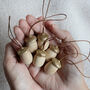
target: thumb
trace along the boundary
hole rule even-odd
[[[11,43],[8,43],[6,46],[5,51],[4,62],[3,63],[4,69],[12,69],[16,63],[17,61],[16,60],[15,53],[11,45]]]

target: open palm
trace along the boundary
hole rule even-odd
[[[18,62],[17,59],[16,55],[13,48],[11,46],[12,42],[8,44],[7,43],[6,48],[4,64],[4,68],[7,79],[10,85],[12,90],[77,90],[88,90],[83,87],[86,87],[83,78],[75,67],[74,65],[70,65],[65,61],[67,60],[63,60],[62,64],[62,68],[56,73],[52,75],[49,75],[42,71],[44,70],[40,68],[38,68],[32,65],[31,64],[29,68],[27,68],[22,62]],[[14,31],[16,37],[19,42],[23,43],[24,41],[25,36],[29,33],[30,26],[36,22],[37,21],[41,19],[43,17],[41,17],[37,19],[34,17],[30,15],[29,14],[26,18],[26,20],[22,19],[19,21],[19,25],[17,26],[15,26]],[[51,33],[55,34],[58,38],[67,38],[67,40],[72,40],[72,37],[69,32],[68,32],[64,30],[59,30],[56,26],[56,25],[51,22],[46,22],[45,25],[48,31],[46,31],[50,36],[50,32]],[[34,31],[30,31],[30,34],[34,34],[34,32],[38,33],[41,32],[42,24],[43,23],[37,23],[33,28]],[[81,56],[76,57],[78,58],[70,58],[70,59],[75,61],[79,61],[81,60]],[[83,65],[81,64],[76,65],[83,71]],[[75,45],[78,50],[79,53],[80,51],[76,44]],[[55,41],[54,42],[55,44]]]

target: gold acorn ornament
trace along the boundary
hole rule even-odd
[[[53,45],[49,45],[51,46],[46,50],[46,61],[47,61],[52,58],[55,58],[59,52],[59,50],[58,46]]]
[[[57,70],[61,68],[61,65],[60,60],[59,60],[56,58],[52,58],[51,61],[50,61],[45,65],[44,70],[46,73],[51,75],[55,73]]]
[[[27,37],[25,40],[27,47],[29,47],[31,53],[35,51],[35,49],[36,51],[38,47],[37,43],[37,39],[35,35],[30,35],[28,39]]]
[[[24,47],[22,47],[22,48],[17,51],[19,52],[17,52],[21,59],[24,64],[25,64],[28,68],[31,63],[32,63],[33,57],[29,49],[30,48]]]
[[[36,55],[34,57],[33,64],[38,67],[42,67],[44,65],[45,61],[46,57],[45,59],[46,55],[45,51],[41,50],[37,50],[36,53]]]
[[[49,37],[46,33],[42,33],[38,35],[38,47],[43,50],[46,50],[49,46],[49,42],[48,37]]]

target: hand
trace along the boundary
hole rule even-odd
[[[38,68],[32,65],[31,64],[29,68],[27,68],[21,61],[20,64],[17,60],[17,58],[14,49],[12,47],[12,42],[6,45],[5,53],[4,66],[5,74],[9,83],[10,86],[12,90],[88,90],[88,89],[85,82],[83,77],[82,76],[75,67],[76,66],[70,65],[64,60],[63,60],[62,64],[62,68],[56,73],[53,75],[49,75],[44,72],[40,69],[42,68]],[[24,42],[24,38],[29,32],[30,26],[34,23],[42,18],[42,17],[36,19],[36,18],[30,15],[29,14],[26,18],[26,20],[22,19],[19,21],[19,25],[14,27],[14,32],[17,40],[22,43]],[[51,35],[50,32],[54,34],[59,38],[67,38],[67,40],[73,40],[72,37],[68,31],[63,30],[59,30],[56,25],[50,21],[45,23],[45,27],[49,30],[44,32],[48,32],[49,35]],[[37,24],[33,27],[34,31],[31,31],[30,34],[34,34],[34,32],[39,33],[37,32],[42,32],[40,31],[42,27],[42,22]],[[83,65],[81,63],[77,65],[81,70],[82,72],[83,70]],[[81,60],[81,56],[77,56],[79,57],[75,58],[75,61],[79,61]],[[78,51],[79,52],[80,52],[79,47],[74,43]],[[72,57],[71,60],[74,60]],[[56,43],[55,41],[52,43]]]

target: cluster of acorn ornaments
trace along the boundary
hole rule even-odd
[[[56,57],[59,52],[59,50],[58,46],[52,45],[51,46],[48,38],[50,37],[45,33],[41,33],[41,34],[36,35],[38,36],[32,35],[31,35],[27,38],[25,39],[26,47],[22,47],[22,48],[18,50],[18,54],[20,57],[23,63],[26,64],[27,67],[29,67],[29,66],[32,62],[35,66],[40,67],[44,66],[44,71],[49,74],[54,74],[60,67],[61,69],[61,65],[60,60],[59,61]]]

